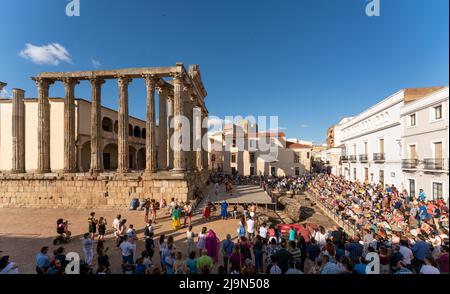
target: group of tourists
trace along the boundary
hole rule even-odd
[[[341,220],[354,229],[353,243],[355,248],[365,254],[370,250],[379,254],[384,273],[393,272],[413,272],[417,273],[426,272],[448,272],[448,248],[449,244],[448,233],[448,207],[442,198],[431,200],[427,198],[424,192],[420,190],[418,195],[411,195],[405,191],[400,191],[393,185],[387,185],[353,182],[344,179],[333,175],[318,175],[308,183],[309,192],[320,201]],[[358,254],[357,258],[365,256]]]
[[[307,185],[311,178],[309,174],[305,175],[297,176],[270,176],[260,177],[260,186],[271,195],[273,191],[282,192],[291,192],[295,194],[301,193],[306,189]]]

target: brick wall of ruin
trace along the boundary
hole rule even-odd
[[[89,175],[79,174],[71,176],[54,174],[50,175],[0,175],[0,207],[60,208],[120,208],[129,207],[132,198],[153,198],[159,201],[162,197],[169,203],[172,197],[185,201],[193,199],[193,192],[196,187],[202,188],[208,179],[207,172],[173,176],[168,174],[148,177],[141,174],[132,174],[124,176],[112,175],[102,175],[94,177]]]

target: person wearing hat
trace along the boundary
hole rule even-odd
[[[40,252],[36,255],[35,259],[36,269],[37,274],[45,274],[50,266],[50,259],[47,254],[49,247],[45,246],[41,248]]]

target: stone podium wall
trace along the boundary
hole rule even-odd
[[[141,173],[137,174],[117,175],[102,174],[98,176],[91,176],[87,174],[66,175],[50,174],[40,175],[20,174],[0,175],[0,207],[55,208],[128,208],[132,198],[153,198],[159,201],[162,197],[169,203],[172,197],[185,201],[193,199],[193,193],[196,187],[203,188],[208,178],[208,173],[204,171],[175,175],[168,173],[159,173],[149,176]]]

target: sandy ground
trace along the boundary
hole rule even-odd
[[[64,245],[66,252],[78,252],[83,259],[82,242],[82,235],[88,231],[88,218],[91,210],[63,209],[23,209],[1,208],[0,212],[2,223],[0,227],[0,247],[1,255],[10,255],[10,260],[18,264],[20,273],[35,273],[35,267],[34,258],[42,246],[50,246],[49,256],[60,245],[54,246],[52,242],[56,235],[56,219],[63,218],[69,220],[71,233],[73,237],[70,243]],[[144,242],[144,230],[145,224],[143,211],[130,211],[126,209],[119,211],[95,209],[97,219],[103,215],[108,221],[105,247],[110,247],[108,252],[112,273],[121,273],[121,255],[119,249],[115,246],[114,237],[112,233],[111,225],[114,218],[119,213],[127,220],[127,224],[133,224],[138,233],[137,252],[138,256],[145,249]],[[159,266],[159,259],[157,243],[160,235],[173,236],[177,250],[186,253],[186,227],[173,232],[168,211],[165,209],[158,212],[155,228],[155,253],[153,262]],[[224,220],[220,219],[218,213],[207,224],[202,218],[201,213],[196,213],[192,219],[193,230],[197,235],[204,226],[215,231],[220,240],[224,240],[227,234],[231,234],[234,242],[237,238],[238,220],[232,219]],[[306,222],[330,224],[329,219],[325,217],[318,211],[314,211]],[[96,269],[97,258],[94,254],[94,269]],[[219,264],[223,263],[219,257]]]

